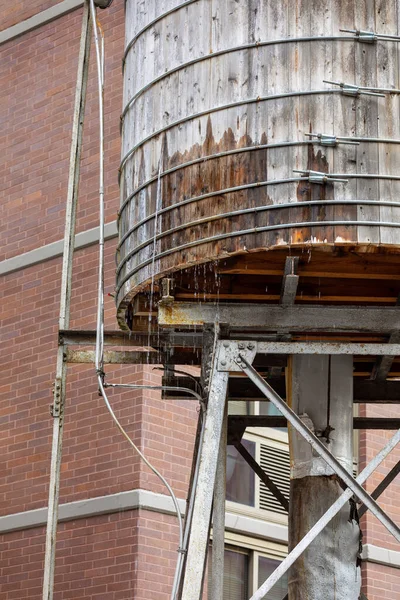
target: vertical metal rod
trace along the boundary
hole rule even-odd
[[[226,492],[226,472],[227,450],[227,407],[228,403],[226,401],[221,436],[214,493],[213,514],[212,531],[213,531],[212,554],[211,577],[211,583],[209,591],[209,598],[217,600],[222,600],[223,596],[224,566],[225,532],[225,514]]]
[[[59,320],[59,329],[64,330],[69,328],[72,278],[72,267],[75,238],[75,228],[81,156],[83,127],[90,51],[91,28],[88,2],[85,0],[83,14],[74,109],[66,208],[63,260]],[[49,492],[43,587],[43,600],[53,600],[56,539],[57,527],[61,459],[62,455],[63,425],[67,363],[64,360],[64,345],[58,346],[53,412],[53,432]]]
[[[212,509],[213,495],[224,414],[229,373],[225,372],[218,372],[216,359],[214,358],[211,374],[210,390],[205,420],[205,428],[200,460],[197,490],[194,507],[182,595],[182,600],[200,600],[204,564],[208,545],[210,517]]]

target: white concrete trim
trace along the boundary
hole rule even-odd
[[[281,525],[252,517],[226,512],[225,528],[236,533],[269,540],[287,544],[288,540],[288,530],[287,526]]]
[[[365,561],[369,562],[383,565],[399,569],[400,567],[400,552],[398,551],[391,550],[371,544],[364,544],[363,547],[362,557]]]
[[[12,26],[0,31],[0,45],[41,26],[70,12],[83,5],[83,0],[63,0],[54,6],[42,11],[31,17]]]
[[[110,514],[123,511],[139,509],[166,514],[176,514],[171,497],[144,490],[138,489],[118,493],[59,505],[59,522],[63,522],[105,514]],[[0,516],[0,534],[36,527],[46,526],[47,520],[47,507],[8,515]],[[177,500],[183,515],[186,506],[185,500]]]
[[[110,514],[123,511],[139,509],[166,514],[175,515],[175,510],[172,500],[168,495],[157,494],[147,490],[137,489],[104,496],[59,505],[59,522],[63,522],[105,514]],[[235,533],[262,539],[267,539],[287,544],[287,527],[251,517],[226,512],[226,529]],[[3,516],[0,517],[0,534],[29,528],[45,526],[47,521],[47,507]],[[186,503],[182,498],[178,502],[183,516],[185,511]]]
[[[25,268],[63,255],[63,240],[57,241],[5,260],[0,263],[0,275],[5,275]],[[97,243],[99,239],[99,227],[95,228],[79,233],[75,237],[75,249],[78,250]],[[117,224],[116,220],[106,224],[104,230],[105,240],[113,239],[118,236]]]
[[[176,514],[171,497],[163,494],[157,494],[147,490],[138,489],[59,505],[59,522],[64,522],[106,514],[138,509],[165,514]],[[227,512],[225,524],[226,530],[237,534],[259,539],[267,540],[282,544],[287,544],[288,536],[288,531],[286,526],[256,518]],[[37,527],[44,527],[47,522],[47,507],[3,516],[0,517],[0,534]],[[365,561],[400,569],[400,552],[369,544],[364,544],[362,557]],[[186,503],[182,498],[178,500],[182,515],[184,515]]]

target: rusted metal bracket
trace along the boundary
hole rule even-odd
[[[54,418],[62,418],[63,414],[65,394],[63,393],[62,384],[62,377],[57,377],[53,385],[53,397],[54,399],[53,404],[50,405],[50,415]]]
[[[217,365],[218,371],[226,372],[227,371],[241,371],[242,367],[240,366],[242,358],[246,358],[250,365],[253,361],[257,351],[257,343],[252,341],[247,342],[237,341],[223,341],[220,346]]]

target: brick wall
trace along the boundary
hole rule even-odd
[[[58,534],[56,577],[54,596],[58,600],[121,600],[125,599],[146,600],[169,600],[173,579],[176,559],[177,537],[176,521],[173,517],[140,510],[101,516],[60,524]],[[13,532],[1,538],[2,551],[0,561],[1,573],[1,597],[10,600],[40,600],[42,596],[42,580],[45,527]]]

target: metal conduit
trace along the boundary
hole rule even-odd
[[[142,262],[129,272],[116,287],[116,294],[118,294],[121,288],[131,277],[135,273],[153,262],[153,260],[158,260],[166,256],[195,246],[222,240],[227,238],[264,232],[303,227],[351,226],[367,226],[390,227],[400,227],[400,223],[396,222],[370,221],[349,221],[341,220],[339,221],[320,221],[289,223],[269,226],[257,227],[244,230],[230,232],[207,238],[199,239],[167,250],[158,254],[154,257]],[[376,202],[378,207],[380,203]],[[282,205],[277,206],[282,207]]]
[[[174,166],[149,179],[138,187],[124,200],[119,209],[117,218],[119,222],[121,213],[129,202],[139,193],[148,186],[162,178],[179,170],[214,159],[218,159],[224,157],[237,154],[267,149],[272,149],[284,147],[294,147],[312,144],[322,144],[318,138],[302,141],[289,141],[272,144],[263,144],[234,149],[205,156]],[[338,144],[351,142],[358,143],[387,143],[400,144],[400,139],[382,138],[350,137],[335,136]]]
[[[227,54],[256,48],[289,43],[298,43],[318,41],[349,41],[353,42],[358,40],[347,36],[309,36],[311,37],[285,38],[274,40],[268,40],[255,42],[236,46],[206,54],[181,64],[168,70],[149,82],[135,93],[125,106],[121,115],[121,121],[123,121],[126,114],[135,100],[154,85],[171,75],[203,61]],[[360,88],[361,89],[369,89],[367,88]]]
[[[203,218],[195,221],[185,223],[178,226],[162,232],[136,246],[133,250],[128,253],[117,267],[116,274],[118,276],[125,263],[136,253],[145,247],[150,245],[162,238],[183,230],[217,220],[253,213],[266,212],[272,210],[290,208],[304,208],[308,206],[323,205],[337,206],[348,205],[354,205],[390,206],[400,208],[400,202],[367,200],[366,201],[356,200],[318,200],[314,201],[296,202],[282,204],[266,205],[238,210],[209,216]],[[323,226],[325,222],[321,220],[320,224]],[[132,232],[131,230],[126,235]]]
[[[120,164],[119,171],[119,182],[126,163],[131,156],[142,146],[149,141],[172,128],[180,125],[186,122],[220,111],[245,105],[272,100],[295,97],[315,95],[338,94],[342,94],[342,89],[325,89],[321,90],[313,90],[289,92],[267,96],[261,96],[254,98],[247,99],[219,106],[212,107],[209,109],[188,115],[171,123],[156,131],[144,138],[129,150],[123,158]]]

